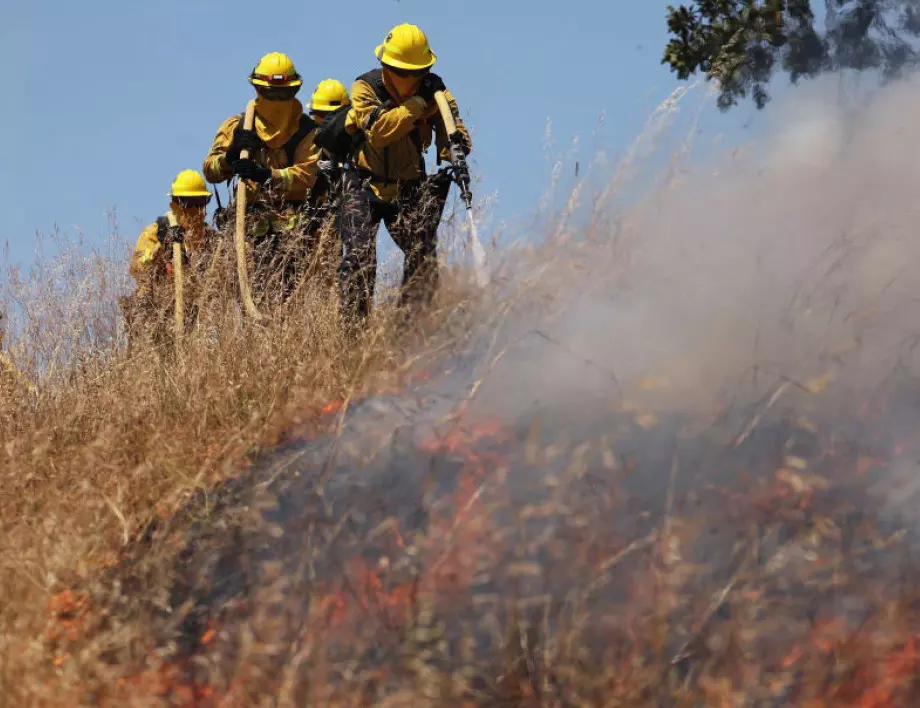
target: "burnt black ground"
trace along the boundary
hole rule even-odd
[[[872,605],[859,598],[864,582],[906,583],[916,568],[909,553],[894,551],[851,552],[866,545],[870,526],[883,535],[896,529],[890,521],[880,522],[876,503],[865,493],[874,478],[857,479],[852,462],[862,455],[889,457],[899,431],[889,425],[869,425],[845,412],[821,420],[815,433],[794,422],[795,410],[770,409],[740,446],[730,441],[749,424],[758,407],[735,409],[711,423],[683,414],[664,414],[656,426],[645,430],[628,414],[597,415],[591,429],[570,430],[549,411],[533,411],[455,452],[423,451],[420,444],[447,433],[461,434],[489,421],[437,422],[446,407],[435,391],[419,387],[405,395],[371,398],[349,409],[340,438],[328,432],[309,442],[293,441],[261,454],[249,471],[195,497],[178,516],[146,533],[122,563],[94,582],[95,606],[104,608],[109,621],[143,622],[160,657],[185,662],[196,679],[226,685],[244,653],[243,635],[266,625],[266,613],[276,621],[262,639],[276,648],[261,668],[269,676],[277,674],[292,660],[310,630],[309,599],[335,591],[360,597],[352,564],[360,558],[366,568],[381,568],[382,591],[411,584],[425,573],[423,548],[431,533],[433,509],[451,499],[447,514],[460,514],[457,486],[464,478],[482,485],[481,503],[490,505],[487,560],[460,595],[453,591],[437,608],[441,661],[456,667],[463,638],[474,636],[477,680],[486,693],[498,681],[507,641],[498,630],[521,607],[532,631],[551,636],[573,626],[573,610],[603,616],[617,606],[636,602],[633,581],[655,563],[650,542],[627,554],[598,590],[587,590],[593,566],[657,532],[666,516],[685,527],[681,559],[704,570],[682,580],[683,607],[669,618],[668,650],[683,677],[706,655],[691,619],[703,615],[712,595],[753,558],[765,567],[780,550],[796,549],[796,538],[809,532],[821,517],[835,520],[854,590],[822,586],[822,571],[810,572],[808,582],[765,572],[764,591],[791,623],[810,620],[831,610],[846,613],[856,622]],[[349,609],[366,632],[362,645],[329,646],[331,658],[364,666],[404,665],[407,629],[386,613]],[[792,454],[831,482],[830,489],[819,489],[805,509],[776,497],[774,473]],[[600,667],[617,645],[618,630],[588,624],[580,639]],[[495,622],[478,624],[486,614],[477,598],[495,598]],[[396,519],[403,545],[378,529],[389,519]],[[221,628],[219,641],[205,647],[201,638],[209,627]],[[707,622],[731,619],[726,603]],[[526,563],[539,571],[522,574],[511,570]],[[537,445],[534,439],[534,417],[542,424]]]

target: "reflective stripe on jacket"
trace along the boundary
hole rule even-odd
[[[273,169],[270,190],[265,190],[247,180],[247,201],[263,201],[280,204],[283,200],[292,201],[303,201],[316,179],[319,154],[313,143],[314,132],[309,133],[295,148],[293,164],[289,165],[284,147],[272,148],[266,147],[260,150],[252,157],[262,164]],[[240,121],[240,115],[234,115],[223,122],[218,130],[210,150],[203,164],[203,173],[208,181],[215,184],[230,179],[233,175],[231,168],[226,159],[226,154]]]

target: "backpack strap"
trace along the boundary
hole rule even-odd
[[[161,216],[156,218],[157,230],[157,238],[161,245],[165,244],[167,233],[170,227],[169,221],[166,216]]]
[[[314,140],[315,145],[323,150],[339,162],[344,163],[350,161],[354,153],[360,146],[366,138],[364,132],[359,130],[352,135],[348,134],[345,127],[351,104],[340,107],[326,117],[322,124],[317,127]]]
[[[315,122],[308,114],[302,114],[297,131],[286,141],[282,148],[285,152],[287,159],[287,167],[294,165],[294,158],[298,145],[317,127]],[[240,118],[234,131],[235,132],[243,128],[245,114],[240,114]],[[262,148],[267,148],[267,145],[259,138]],[[230,180],[227,180],[229,190],[229,184]]]
[[[387,89],[383,77],[383,71],[380,67],[358,76],[356,80],[363,81],[370,85],[381,104],[370,115],[363,126],[360,126],[362,132],[369,130],[383,112],[390,110],[395,107],[396,103]],[[426,169],[422,139],[419,127],[417,125],[409,134],[410,139],[419,152],[419,165],[420,173],[424,177],[426,173]],[[388,163],[389,155],[389,148],[384,148],[384,161]]]
[[[287,161],[287,167],[293,166],[296,150],[299,145],[317,126],[316,122],[307,114],[301,114],[300,123],[297,131],[286,142],[283,147],[286,153]]]
[[[381,103],[387,104],[388,103],[393,104],[393,100],[386,88],[383,78],[383,73],[382,69],[378,68],[358,76],[356,80],[364,81],[371,86]]]
[[[374,110],[368,118],[364,126],[361,127],[363,131],[369,130],[382,113],[395,107],[395,102],[387,90],[384,82],[382,69],[378,68],[361,75],[355,80],[362,81],[371,86],[376,96],[382,105]]]
[[[371,87],[381,104],[375,108],[359,128],[360,134],[366,137],[366,133],[373,125],[382,113],[395,107],[395,102],[387,90],[384,82],[382,69],[378,68],[358,76],[356,80],[365,82]],[[390,183],[389,171],[390,155],[390,146],[383,148],[384,172],[383,179],[386,184]]]

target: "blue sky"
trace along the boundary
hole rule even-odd
[[[551,165],[542,146],[548,118],[552,121],[554,135],[562,147],[581,134],[589,145],[600,114],[606,112],[605,144],[615,150],[633,140],[649,113],[678,83],[659,61],[666,38],[666,3],[655,0],[569,0],[562,2],[511,0],[357,0],[353,3],[282,0],[260,3],[231,0],[157,0],[153,2],[34,0],[0,0],[0,62],[7,68],[0,135],[4,137],[0,192],[0,244],[9,241],[13,261],[30,261],[36,231],[82,231],[89,243],[102,243],[109,233],[107,211],[116,208],[122,240],[133,243],[139,230],[165,209],[169,184],[180,169],[199,169],[220,121],[242,110],[252,91],[245,78],[260,57],[271,50],[289,53],[305,80],[304,102],[317,81],[334,76],[349,85],[355,76],[376,65],[372,50],[393,25],[409,21],[424,28],[439,59],[437,69],[456,97],[475,137],[475,170],[483,177],[482,192],[498,191],[497,216],[513,224],[524,222],[549,182]],[[732,115],[710,117],[713,132],[743,124],[755,111],[744,105]]]

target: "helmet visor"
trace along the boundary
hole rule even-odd
[[[175,196],[174,199],[179,206],[185,208],[204,208],[210,201],[212,196],[198,196],[194,197],[186,196]]]
[[[395,75],[403,78],[416,77],[423,77],[430,73],[430,67],[419,69],[405,69],[392,66],[387,64],[383,64],[384,67]]]
[[[256,88],[258,95],[270,101],[283,101],[293,99],[300,89],[300,86],[288,87],[278,87],[274,86],[270,87],[258,86]]]

